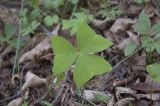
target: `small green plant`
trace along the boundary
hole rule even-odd
[[[142,47],[145,47],[146,52],[150,53],[154,51],[155,49],[156,51],[156,52],[160,54],[160,33],[159,35],[160,31],[160,23],[158,23],[152,26],[151,23],[151,22],[148,15],[147,16],[144,12],[140,12],[142,13],[140,14],[138,20],[138,24],[135,28],[135,30],[137,33],[138,31],[141,37]],[[130,54],[136,49],[137,45],[133,42],[131,42],[125,49],[124,51],[126,56]]]
[[[154,81],[159,82],[160,82],[160,76],[159,78],[160,74],[160,69],[159,71],[160,67],[160,64],[150,64],[152,65],[148,65],[146,69],[147,71],[151,76]]]
[[[136,0],[134,1],[138,4],[147,3],[151,0]]]
[[[71,35],[77,34],[76,33],[78,29],[78,25],[80,22],[84,22],[89,23],[89,21],[93,18],[92,15],[88,14],[84,12],[77,12],[73,14],[73,19],[67,20],[62,20],[62,29],[65,30],[70,30]]]
[[[21,34],[22,36],[27,35],[31,33],[34,33],[34,31],[40,24],[39,20],[38,22],[38,16],[40,19],[40,10],[37,8],[35,8],[31,13],[31,15],[26,14],[28,13],[28,10],[26,9],[22,9],[24,10],[20,11],[20,17],[22,25],[22,29]]]
[[[44,18],[44,22],[46,26],[50,27],[54,24],[58,24],[59,22],[59,17],[56,15],[52,16],[48,15]]]
[[[94,76],[97,75],[110,71],[112,69],[109,63],[102,58],[98,56],[95,55],[95,53],[99,52],[106,49],[107,48],[112,45],[112,42],[98,35],[85,23],[81,22],[79,25],[78,30],[76,35],[77,43],[77,47],[75,47],[69,42],[63,38],[57,36],[52,38],[52,45],[55,56],[54,59],[54,63],[53,72],[56,76],[65,72],[69,70],[71,66],[75,66],[75,70],[73,72],[73,76],[77,86],[79,88],[82,86],[89,80]]]
[[[122,14],[122,12],[118,6],[112,4],[111,1],[112,0],[104,0],[102,1],[101,1],[100,5],[100,9],[97,14],[98,17],[101,16],[101,18],[109,20],[114,19],[118,16]]]
[[[152,26],[151,23],[149,16],[147,15],[143,12],[141,12],[141,14],[139,16],[138,20],[138,24],[135,28],[135,31],[139,33],[141,37],[142,47],[144,47],[146,51],[148,54],[149,55],[155,51],[160,54],[160,23],[158,23]],[[152,65],[148,65],[146,69],[149,74],[151,75],[152,79],[156,81],[160,81],[159,74],[160,76],[160,70],[159,72],[160,66],[160,64],[150,64]],[[137,45],[133,42],[132,42],[125,48],[124,52],[125,50],[125,55],[129,55],[130,54],[136,49]],[[150,59],[152,58],[149,58],[149,61],[151,61]],[[151,63],[153,62],[148,62]]]
[[[5,29],[4,34],[5,35],[0,35],[0,42],[5,42],[12,46],[12,47],[17,48],[18,39],[14,38],[13,39],[13,35],[14,35],[16,31],[16,27],[8,23],[6,24],[5,25],[4,31]],[[20,41],[20,46],[18,47],[22,47],[23,45],[22,41],[21,43]]]

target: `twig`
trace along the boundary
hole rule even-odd
[[[19,45],[20,45],[20,36],[21,36],[22,22],[21,22],[21,19],[19,19],[19,28],[18,28],[18,42],[17,42],[17,46],[16,46],[16,55],[15,54],[14,65],[13,65],[12,76],[15,74],[16,63],[17,64],[17,58],[18,58],[18,50],[19,50]],[[24,8],[24,0],[21,1],[21,9],[20,9],[21,12],[23,9]],[[18,66],[18,67],[20,67]],[[19,68],[18,69],[19,69]]]
[[[114,66],[112,70],[116,69],[117,67],[125,61],[136,53],[143,49],[145,47],[141,47],[135,51],[131,54],[125,58],[117,64]]]
[[[70,17],[70,19],[72,19],[74,14],[76,11],[78,4],[79,0],[78,0],[73,9],[72,13]]]

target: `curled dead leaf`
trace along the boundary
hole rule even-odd
[[[115,102],[114,96],[113,95],[109,101],[108,100],[107,106],[114,106]]]
[[[102,92],[90,90],[84,90],[83,97],[84,97],[88,100],[94,102],[98,102],[97,97],[97,96],[101,96],[105,97],[109,99],[110,97],[110,96]]]
[[[9,102],[7,106],[22,106],[23,100],[27,99],[28,97],[29,91],[27,89],[24,95],[25,96],[20,97]]]
[[[40,57],[51,49],[51,46],[49,37],[48,37],[41,42],[34,48],[30,51],[29,51],[22,56],[19,60],[19,64],[21,64],[28,61],[33,61],[36,57]]]
[[[120,49],[121,50],[122,50],[132,41],[131,38],[127,38],[123,40],[116,46]]]
[[[136,23],[138,21],[134,19],[134,20],[127,18],[119,18],[121,19],[117,19],[110,29],[113,33],[117,33],[119,31],[123,31],[130,25],[132,25]]]
[[[107,20],[102,20],[95,19],[91,20],[92,25],[97,28],[101,30],[105,29]]]
[[[139,99],[144,98],[149,99],[155,101],[160,100],[160,93],[153,93],[151,94],[138,94],[135,96]]]
[[[26,80],[24,84],[21,89],[23,90],[21,91],[23,91],[30,87],[33,87],[41,85],[47,84],[47,80],[45,78],[41,78],[34,74],[29,71],[28,71],[25,77],[25,81]]]
[[[116,87],[116,97],[117,99],[121,97],[119,96],[122,94],[129,94],[134,96],[136,92],[130,88],[120,87]]]
[[[136,99],[132,98],[125,98],[123,99],[119,100],[121,101],[116,102],[116,105],[114,106],[125,106]]]

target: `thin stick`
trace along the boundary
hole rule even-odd
[[[18,34],[18,40],[16,50],[16,56],[15,54],[14,64],[12,72],[12,77],[15,73],[15,70],[17,62],[18,54],[19,47],[20,43],[20,38],[21,34],[22,24],[21,19],[19,19],[19,23]],[[24,6],[24,0],[22,0],[21,3],[21,7],[20,11],[23,10]],[[18,67],[18,72],[19,70],[19,65]]]
[[[141,47],[135,51],[131,54],[125,58],[117,64],[114,66],[112,70],[114,70],[116,68],[125,61],[136,53],[143,49],[145,47]]]

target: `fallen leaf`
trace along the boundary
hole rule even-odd
[[[128,25],[132,25],[136,23],[137,21],[138,20],[134,20],[127,18],[119,18],[121,19],[117,19],[110,29],[113,33],[117,33],[119,31],[124,31],[130,26]]]
[[[48,53],[51,48],[50,40],[48,36],[46,39],[45,39],[41,42],[34,48],[30,51],[26,52],[19,60],[19,64],[21,64],[28,61],[35,61],[33,60],[37,57],[39,57],[43,56],[47,51]]]
[[[23,85],[21,89],[22,89],[22,91],[26,90],[27,88],[34,87],[41,85],[43,85],[47,84],[47,80],[45,78],[41,78],[34,74],[29,71],[28,71],[25,77],[25,83]]]

